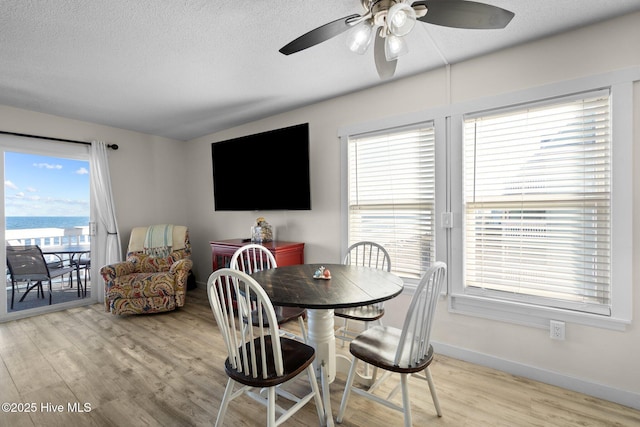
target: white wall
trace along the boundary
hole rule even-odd
[[[345,125],[386,117],[389,113],[384,109],[388,104],[389,90],[407,98],[403,100],[405,111],[415,111],[424,108],[424,99],[415,96],[416,88],[427,93],[430,100],[445,103],[446,97],[442,82],[446,73],[441,70],[396,82],[391,85],[378,87],[351,95],[337,98],[255,122],[226,131],[192,140],[188,149],[189,180],[192,187],[188,221],[193,231],[191,235],[192,243],[198,253],[194,254],[198,272],[197,278],[204,283],[211,271],[209,241],[214,240],[248,237],[250,227],[258,216],[263,216],[274,226],[277,239],[305,242],[305,258],[307,262],[340,262],[340,148],[337,129]],[[310,144],[312,211],[214,212],[211,155],[210,143],[304,122],[310,122]],[[263,173],[268,175],[268,169],[261,170],[249,167],[237,173],[254,176]],[[246,191],[248,196],[258,188],[239,187],[239,191]]]
[[[187,200],[184,171],[185,167],[184,143],[168,139],[80,121],[4,106],[0,106],[0,130],[82,141],[100,140],[119,145],[119,150],[109,150],[109,159],[113,190],[123,250],[126,251],[130,231],[134,226],[161,223],[182,223],[186,220]]]
[[[190,191],[188,221],[191,229],[198,280],[203,283],[210,272],[209,240],[244,237],[256,216],[264,216],[277,228],[278,239],[306,242],[306,262],[338,262],[340,258],[340,156],[337,132],[341,127],[410,112],[425,110],[451,102],[456,103],[640,65],[640,13],[613,20],[450,66],[450,92],[448,92],[446,70],[441,69],[306,107],[190,141],[188,153]],[[449,313],[444,300],[439,307],[434,333],[438,351],[571,388],[640,408],[640,364],[634,355],[640,354],[640,332],[636,321],[622,332],[572,324],[566,324],[566,341],[552,341],[544,330]],[[219,213],[213,211],[210,146],[213,142],[294,124],[310,122],[311,150],[312,211],[306,212],[279,212]],[[408,296],[404,295],[387,303],[387,324],[399,324]],[[634,86],[634,146],[640,145],[640,82]],[[640,290],[637,267],[633,271],[634,301],[634,320],[640,317]],[[640,209],[640,190],[634,187],[634,210]],[[639,228],[636,219],[634,226],[634,243],[638,242]],[[262,171],[248,168],[238,174],[258,174]],[[634,149],[634,162],[640,164],[639,151]],[[638,260],[638,252],[634,244],[633,260]],[[393,111],[389,108],[394,97]]]

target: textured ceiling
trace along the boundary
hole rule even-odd
[[[0,0],[0,104],[182,140],[187,140],[338,95],[384,83],[376,73],[372,50],[361,56],[352,53],[345,47],[345,34],[288,57],[279,53],[278,49],[300,35],[327,22],[362,11],[359,0],[300,1],[296,0],[259,1],[233,0],[52,0],[43,1]],[[640,0],[488,0],[484,2],[516,12],[513,21],[504,30],[460,30],[419,23],[408,37],[410,53],[399,59],[395,78],[401,78],[489,52],[639,10]]]

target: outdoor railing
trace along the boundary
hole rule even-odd
[[[84,225],[83,227],[65,228],[39,228],[27,229],[5,230],[5,237],[7,244],[14,245],[30,245],[34,244],[38,245],[42,248],[49,246],[54,246],[71,244],[85,244],[90,242],[89,227]]]

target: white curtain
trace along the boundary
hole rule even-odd
[[[98,268],[110,264],[122,261],[122,254],[120,238],[115,213],[115,207],[113,199],[108,161],[107,144],[101,141],[92,141],[90,155],[91,164],[90,168],[91,180],[91,194],[97,222],[96,243],[94,249],[92,265]],[[102,301],[104,297],[104,293],[97,289],[98,293],[98,298]]]

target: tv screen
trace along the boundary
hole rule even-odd
[[[309,159],[309,125],[306,123],[219,142],[211,143],[212,153],[214,199],[215,211],[278,210],[311,210]]]

